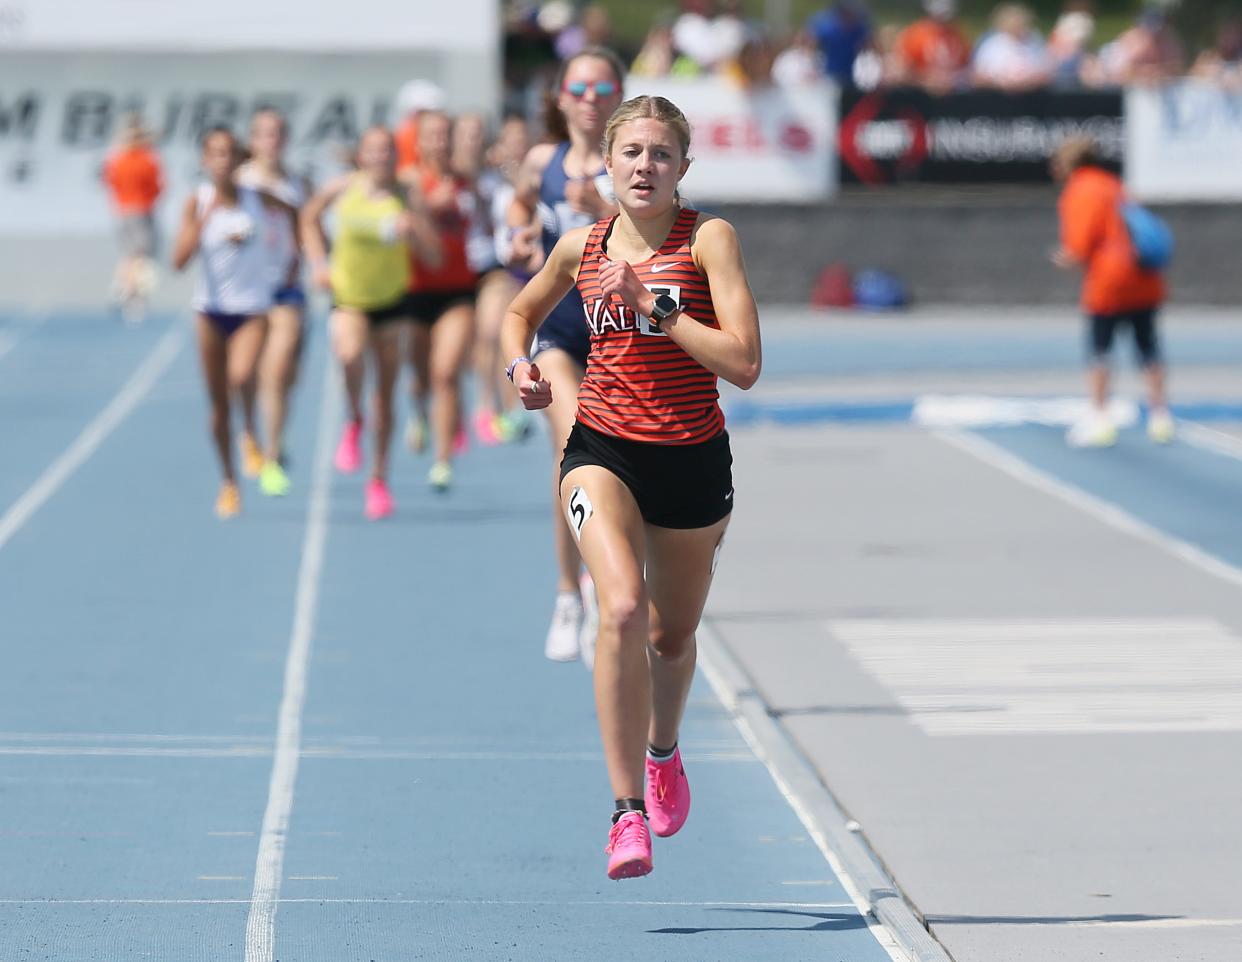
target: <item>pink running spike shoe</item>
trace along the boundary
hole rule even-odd
[[[335,453],[334,464],[337,470],[342,473],[355,473],[361,465],[360,437],[363,426],[361,420],[352,420],[346,424],[343,431]]]
[[[385,481],[379,478],[372,478],[367,482],[365,490],[365,515],[368,520],[378,520],[392,515],[394,510],[394,502]]]
[[[652,831],[659,837],[673,836],[684,825],[690,809],[691,795],[680,754],[680,749],[676,749],[671,758],[659,763],[648,756],[646,760],[646,778],[645,801]]]
[[[484,446],[495,446],[502,443],[503,439],[498,432],[496,426],[497,419],[490,411],[478,410],[473,417],[473,428],[476,439]]]
[[[607,871],[608,878],[615,880],[645,876],[651,872],[653,867],[651,838],[644,818],[640,812],[625,812],[610,829],[609,842],[605,852],[610,855]]]

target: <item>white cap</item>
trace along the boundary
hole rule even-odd
[[[574,20],[574,9],[567,0],[549,0],[539,8],[536,20],[539,27],[548,34],[556,34],[568,27]]]
[[[444,108],[446,101],[444,91],[434,82],[421,79],[414,79],[404,84],[397,95],[397,107],[401,116],[422,111],[438,111]]]
[[[956,16],[957,10],[957,5],[956,0],[924,0],[924,8],[927,13],[934,18],[945,20],[949,20]]]
[[[1061,15],[1054,27],[1054,34],[1063,34],[1070,42],[1078,44],[1085,44],[1093,35],[1095,28],[1094,18],[1084,11],[1071,11]]]

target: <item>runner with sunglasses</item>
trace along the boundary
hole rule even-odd
[[[617,211],[600,144],[609,118],[621,101],[625,67],[617,55],[604,47],[589,47],[561,64],[548,104],[546,123],[549,133],[560,142],[536,145],[525,157],[508,217],[512,238],[510,267],[533,274],[538,271],[558,240],[569,230],[590,224]],[[580,579],[581,559],[575,540],[560,519],[557,485],[560,458],[574,421],[576,393],[585,371],[591,341],[583,323],[582,302],[577,292],[571,289],[549,314],[539,329],[529,352],[545,378],[555,386],[553,404],[546,408],[553,449],[553,519],[558,567],[557,596],[552,620],[545,642],[545,656],[558,662],[577,659],[581,651],[590,668],[595,632],[589,610],[594,608],[589,579]]]

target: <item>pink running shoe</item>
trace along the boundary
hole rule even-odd
[[[476,439],[484,446],[495,446],[503,443],[503,438],[497,433],[495,416],[489,412],[484,410],[475,411],[473,419],[473,428]]]
[[[652,830],[657,836],[664,837],[672,836],[682,828],[688,816],[691,800],[690,791],[678,747],[668,761],[658,762],[648,757],[646,761],[646,778],[645,801]]]
[[[610,855],[607,871],[608,878],[615,880],[638,877],[649,874],[653,869],[651,838],[644,818],[640,812],[625,812],[610,830],[608,847],[604,851]]]
[[[378,520],[392,515],[394,510],[394,502],[385,481],[378,478],[372,478],[367,482],[365,490],[365,515],[368,520]]]
[[[464,427],[460,427],[454,437],[452,451],[455,456],[459,456],[467,451],[469,447],[469,435]]]
[[[361,420],[353,420],[347,423],[343,431],[335,453],[334,464],[338,471],[344,473],[355,473],[361,465],[360,437],[363,426]]]

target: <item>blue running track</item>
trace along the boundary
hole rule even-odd
[[[186,318],[159,317],[132,331],[93,316],[55,316],[38,327],[0,323],[17,340],[0,360],[0,512],[12,530],[0,546],[0,960],[244,960],[256,962],[395,960],[885,960],[890,958],[707,686],[697,684],[682,739],[695,796],[694,814],[678,838],[656,841],[656,872],[646,880],[608,883],[603,852],[611,801],[598,744],[589,679],[580,666],[547,663],[541,649],[553,593],[546,442],[468,452],[451,495],[436,497],[423,483],[428,463],[394,450],[395,519],[378,525],[362,520],[362,478],[324,475],[321,569],[306,562],[316,450],[334,441],[337,414],[321,335],[311,342],[289,441],[295,490],[287,500],[265,500],[247,485],[243,518],[221,525],[212,514],[217,475],[206,437],[204,401]],[[74,470],[52,485],[39,479],[100,413],[171,329],[187,334],[151,389]],[[307,643],[305,703],[287,701],[286,670],[300,600]],[[274,761],[298,762],[284,823],[270,821]],[[40,483],[45,499],[15,523],[11,507]],[[274,924],[274,945],[263,942],[264,911]]]

